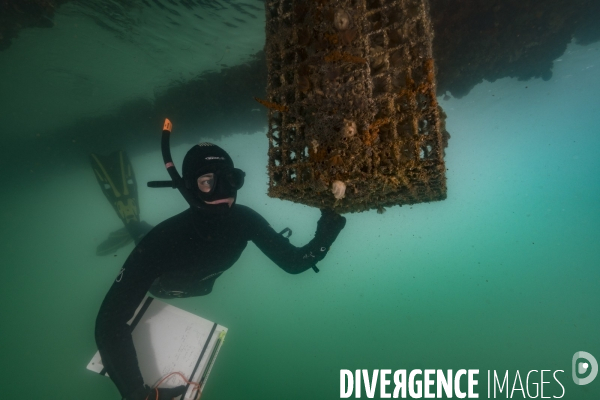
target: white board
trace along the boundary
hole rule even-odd
[[[150,297],[146,297],[138,307],[133,318],[127,323],[133,327],[132,335],[138,358],[140,369],[146,384],[153,386],[171,372],[180,372],[190,381],[199,383],[202,390],[227,332],[227,328],[185,311]],[[86,368],[92,371],[106,375],[99,352],[96,353]],[[170,388],[185,384],[179,376],[175,375],[160,384],[160,388]],[[185,395],[181,399],[194,400],[197,393],[191,385],[188,385]]]

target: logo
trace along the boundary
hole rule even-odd
[[[584,351],[578,351],[573,355],[572,362],[572,374],[575,384],[580,385],[586,385],[590,383],[594,380],[597,375],[598,371],[598,364],[595,358],[591,354]],[[589,374],[585,377],[581,378],[578,377],[588,373],[589,370]]]
[[[123,274],[125,270],[125,268],[122,268],[120,271],[118,276],[117,277],[115,281],[117,282],[121,282],[122,278],[123,278]]]

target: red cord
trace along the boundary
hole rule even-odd
[[[165,381],[169,378],[174,375],[178,375],[182,378],[184,382],[194,387],[194,391],[198,391],[200,394],[200,387],[199,383],[188,381],[187,379],[182,373],[178,372],[172,372],[166,376],[161,379],[154,387],[155,393],[156,391],[156,396],[155,400],[159,400],[159,396],[158,387]],[[149,400],[147,396],[146,400]]]

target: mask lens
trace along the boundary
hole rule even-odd
[[[226,174],[226,178],[231,186],[236,190],[238,190],[243,186],[244,182],[245,174],[242,170],[235,168],[230,171]]]
[[[215,183],[215,177],[213,173],[208,173],[210,174],[205,174],[199,177],[197,181],[198,187],[202,193],[209,193],[214,189]]]

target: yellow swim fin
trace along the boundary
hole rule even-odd
[[[103,156],[96,154],[91,154],[91,162],[94,173],[101,188],[106,197],[113,207],[119,217],[127,227],[131,223],[140,223],[138,201],[137,184],[132,166],[125,151],[116,151],[107,156]]]

